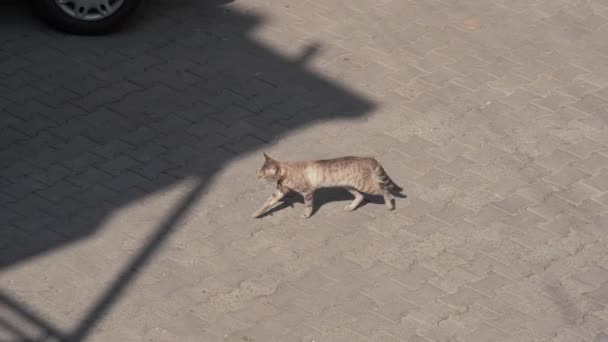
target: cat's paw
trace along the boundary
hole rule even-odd
[[[311,213],[305,213],[301,215],[301,218],[307,219],[311,217]]]
[[[350,205],[348,205],[344,207],[344,210],[347,211],[352,211],[356,208]]]
[[[259,218],[261,217],[263,213],[257,212],[257,211],[253,213],[252,216],[254,218]]]

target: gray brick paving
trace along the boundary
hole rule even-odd
[[[605,235],[608,224],[608,4],[601,0],[512,1],[453,0],[365,1],[155,1],[124,32],[104,37],[68,37],[41,27],[18,1],[0,2],[0,265],[0,340],[13,341],[426,341],[604,341],[608,335],[608,248]],[[316,214],[309,221],[298,218],[301,204],[296,197],[260,221],[249,218],[272,187],[254,180],[263,150],[281,158],[319,158],[350,154],[374,154],[409,195],[390,213],[375,200],[352,213],[342,212],[349,195],[339,191],[321,191]]]

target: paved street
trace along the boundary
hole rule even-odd
[[[152,0],[122,33],[99,37],[67,36],[47,29],[17,0],[0,1],[0,341],[309,342],[487,342],[590,342],[608,331],[608,17],[607,0],[301,0]],[[263,219],[250,218],[275,187],[255,178],[264,152],[278,159],[308,159],[355,155],[374,155],[407,195],[391,213],[375,198],[353,213],[342,210],[352,196],[341,190],[319,191],[314,217],[302,220],[303,199],[292,197]]]

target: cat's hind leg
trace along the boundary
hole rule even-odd
[[[352,211],[356,209],[361,203],[364,199],[364,197],[362,193],[353,188],[346,188],[346,190],[352,194],[355,197],[351,203],[344,208],[344,210],[348,211]]]
[[[382,195],[383,195],[385,204],[389,211],[390,210],[394,210],[395,208],[394,198],[393,197],[388,190],[383,190]]]

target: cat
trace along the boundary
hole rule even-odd
[[[313,195],[316,189],[331,187],[343,187],[354,196],[353,201],[343,209],[347,211],[355,210],[364,199],[364,194],[382,195],[388,209],[393,211],[395,204],[391,194],[400,194],[403,189],[396,184],[387,174],[379,162],[373,158],[352,156],[323,160],[299,161],[278,161],[264,153],[265,162],[257,174],[258,179],[263,179],[277,183],[277,188],[260,209],[253,214],[254,219],[260,217],[280,200],[292,191],[300,193],[304,197],[305,211],[302,218],[309,218],[313,211]]]

